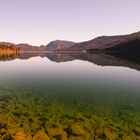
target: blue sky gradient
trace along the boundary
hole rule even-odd
[[[0,41],[6,41],[16,43],[20,43],[24,42],[29,43],[33,45],[40,45],[44,44],[44,45],[53,40],[59,39],[68,40],[79,42],[92,39],[97,36],[106,35],[128,34],[134,32],[140,31],[140,17],[139,19],[140,11],[140,0],[0,0]]]

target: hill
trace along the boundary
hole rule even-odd
[[[131,50],[135,51],[139,50],[140,46],[140,32],[136,32],[138,33],[134,33],[129,35],[110,36],[104,36],[98,37],[92,40],[80,43],[74,45],[70,48],[68,49],[71,50],[80,50],[97,51],[133,51]]]
[[[70,41],[56,40],[49,43],[49,44],[43,47],[41,47],[45,50],[60,50],[67,49],[73,46],[75,43]]]

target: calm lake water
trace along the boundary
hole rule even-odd
[[[1,116],[0,121],[8,122],[7,116],[9,116],[13,119],[11,123],[16,124],[16,129],[20,128],[24,128],[25,132],[29,132],[33,135],[38,131],[42,129],[46,130],[50,127],[57,127],[68,126],[74,123],[79,123],[84,130],[89,134],[94,133],[94,136],[87,137],[84,139],[100,139],[104,139],[103,136],[112,138],[125,139],[132,138],[139,139],[140,133],[140,65],[139,61],[131,59],[118,57],[115,55],[105,54],[67,53],[48,53],[40,54],[34,53],[32,54],[28,53],[14,58],[5,58],[0,61],[0,110]],[[102,131],[97,133],[96,129],[102,129]],[[108,134],[104,129],[108,128]],[[82,138],[82,136],[78,136]]]

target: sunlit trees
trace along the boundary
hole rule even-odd
[[[20,52],[20,48],[16,47],[12,45],[0,45],[0,55],[5,55],[18,54]]]

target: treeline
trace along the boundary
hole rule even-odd
[[[0,55],[8,55],[15,54],[19,54],[21,50],[19,50],[21,49],[12,45],[0,45]]]

